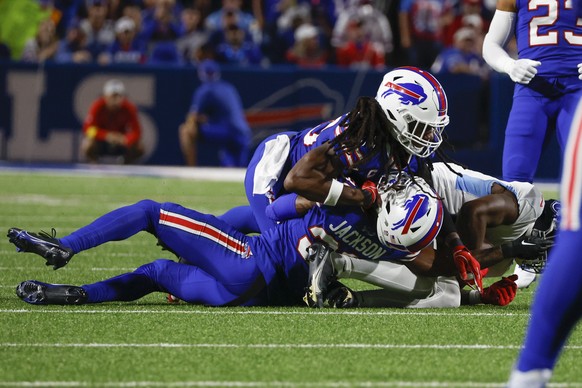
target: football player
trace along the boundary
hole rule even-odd
[[[582,315],[582,272],[579,261],[582,244],[581,222],[582,214],[582,100],[577,109],[572,125],[563,161],[561,188],[561,201],[562,205],[560,223],[556,239],[556,245],[551,253],[546,270],[536,291],[531,309],[531,315],[522,348],[509,380],[508,388],[538,388],[545,387],[550,379],[564,345]]]
[[[529,182],[506,182],[476,171],[467,169],[453,163],[434,163],[431,178],[433,186],[439,194],[447,208],[456,219],[457,230],[469,249],[484,248],[514,241],[525,235],[534,235],[552,239],[557,227],[560,206],[560,202],[552,199],[545,201],[540,190]],[[546,261],[543,254],[537,262],[528,262],[524,271],[519,265],[515,273],[519,275],[517,283],[520,288],[526,287],[534,281],[536,272],[541,272]],[[481,267],[487,267],[487,276],[502,276],[513,262],[510,245],[505,245],[508,259],[491,266],[481,261]]]
[[[492,68],[501,73],[507,73],[516,84],[511,111],[507,122],[503,155],[503,179],[507,181],[523,181],[532,182],[548,131],[556,129],[559,146],[564,149],[571,120],[582,92],[582,83],[578,78],[582,65],[580,61],[582,54],[582,26],[578,23],[572,1],[533,2],[517,0],[498,0],[496,10],[483,44],[483,57]],[[519,59],[514,60],[503,48],[515,34]]]
[[[117,209],[100,217],[93,222],[60,239],[44,234],[30,233],[22,229],[12,228],[8,231],[9,240],[21,251],[39,254],[55,269],[65,266],[74,255],[109,241],[119,241],[145,230],[157,237],[161,245],[181,258],[184,263],[161,259],[140,267],[133,272],[81,287],[50,284],[31,280],[21,283],[17,289],[17,295],[27,302],[35,304],[65,304],[96,303],[114,300],[134,300],[154,291],[168,292],[187,302],[217,306],[232,305],[286,305],[302,303],[308,272],[305,260],[307,249],[315,240],[336,241],[341,251],[371,259],[404,257],[407,253],[394,251],[380,243],[360,207],[334,207],[333,211],[323,212],[320,207],[314,207],[302,218],[296,218],[282,223],[255,236],[247,236],[214,216],[200,213],[172,203],[158,203],[147,199],[135,204]]]

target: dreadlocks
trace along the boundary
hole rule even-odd
[[[386,161],[384,164],[387,174],[391,168],[403,169],[408,163],[409,155],[391,133],[390,128],[394,126],[387,118],[380,105],[374,97],[360,97],[357,102],[355,108],[349,112],[340,124],[340,126],[346,126],[345,130],[337,136],[330,142],[337,155],[343,152],[347,153],[356,151],[360,147],[364,146],[369,150],[363,157],[354,164],[354,167],[364,164],[378,154]],[[391,158],[389,160],[387,153],[389,149]]]

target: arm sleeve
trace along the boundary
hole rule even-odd
[[[496,10],[490,25],[489,30],[485,37],[483,44],[483,58],[492,68],[498,72],[505,73],[509,73],[509,68],[514,61],[507,53],[504,48],[508,41],[510,40],[514,33],[516,14],[512,12]]]

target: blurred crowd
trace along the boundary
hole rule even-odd
[[[176,66],[195,65],[205,59],[213,59],[220,63],[244,66],[269,66],[273,64],[293,64],[298,66],[316,68],[332,65],[353,68],[383,68],[404,65],[416,66],[436,72],[469,73],[486,77],[489,72],[481,57],[481,44],[495,7],[495,0],[34,0],[47,16],[38,23],[35,35],[29,38],[19,56],[11,55],[13,61],[36,62],[120,64],[160,64]],[[4,41],[0,49],[0,57],[10,57],[10,42]]]

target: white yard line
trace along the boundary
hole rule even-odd
[[[311,383],[287,381],[190,381],[168,382],[144,381],[112,381],[99,383],[95,382],[81,381],[0,381],[0,386],[19,387],[116,387],[124,388],[135,387],[281,387],[285,388],[308,387],[341,387],[364,387],[368,388],[397,387],[433,387],[438,388],[442,387],[461,388],[489,388],[504,387],[506,383],[500,382],[448,381],[395,381],[375,382],[371,381],[363,382],[330,381],[326,382],[317,382]],[[582,387],[582,383],[578,382],[572,382],[568,383],[551,383],[547,386],[556,388],[567,387]]]
[[[498,318],[507,317],[513,318],[518,317],[528,317],[530,313],[491,313],[475,312],[427,311],[423,312],[415,310],[375,311],[335,310],[315,310],[306,308],[301,311],[263,311],[258,309],[238,310],[210,308],[206,310],[186,310],[175,308],[160,310],[141,309],[129,310],[120,310],[102,309],[82,310],[77,307],[73,307],[66,309],[46,309],[40,308],[22,309],[0,309],[0,314],[35,314],[39,313],[60,314],[176,314],[209,315],[308,315],[312,316],[317,315],[342,315],[371,316],[428,316],[465,317],[469,316],[488,317]]]

